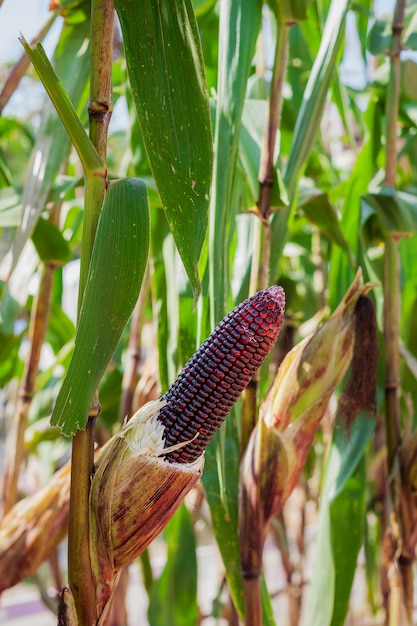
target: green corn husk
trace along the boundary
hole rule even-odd
[[[338,308],[313,335],[300,342],[285,358],[271,388],[260,409],[260,419],[252,434],[241,464],[240,473],[240,523],[239,527],[242,571],[245,576],[258,576],[262,566],[262,551],[268,520],[280,511],[297,482],[320,422],[325,414],[332,394],[346,372],[352,358],[355,335],[355,307],[360,297],[368,292],[372,285],[363,285],[361,270],[355,279]]]
[[[163,432],[165,428],[157,419],[160,410],[165,403],[157,399],[142,407],[121,431],[105,447],[96,464],[96,471],[92,482],[90,496],[90,546],[93,574],[96,586],[97,611],[99,616],[98,624],[105,623],[111,603],[112,594],[120,569],[139,555],[163,529],[189,491],[200,479],[203,467],[203,455],[194,462],[187,464],[169,463],[163,456],[177,447],[164,448]]]

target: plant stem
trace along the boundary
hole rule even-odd
[[[260,160],[259,178],[260,190],[256,215],[258,220],[251,276],[250,293],[269,287],[269,277],[271,242],[271,229],[270,224],[271,206],[271,193],[274,181],[274,157],[277,133],[281,118],[283,97],[282,93],[287,68],[289,39],[289,27],[283,23],[279,23],[272,79],[268,104],[268,111]],[[242,416],[241,456],[245,450],[252,431],[256,424],[258,415],[257,406],[257,394],[259,379],[259,370],[252,378],[247,388],[243,393]],[[262,624],[262,605],[261,596],[260,577],[259,572],[252,577],[244,577],[245,603],[245,625],[257,626]],[[248,537],[241,536],[240,541],[247,541]]]
[[[260,588],[260,579],[259,575],[255,578],[244,578],[243,582],[245,601],[245,626],[262,626],[262,610]]]
[[[95,590],[91,569],[90,560],[89,531],[89,499],[90,479],[93,469],[94,419],[90,417],[85,430],[78,430],[73,438],[71,468],[70,504],[69,517],[68,546],[68,573],[69,583],[74,599],[78,620],[80,626],[90,626],[96,623],[97,617]]]
[[[280,24],[279,29],[275,55],[268,110],[268,114],[260,160],[260,167],[258,179],[260,184],[260,194],[258,204],[260,215],[263,221],[268,221],[270,214],[270,205],[271,191],[274,179],[274,156],[277,132],[280,123],[282,110],[283,92],[283,87],[287,68],[289,39],[289,27],[285,24]]]
[[[124,370],[122,385],[122,395],[119,413],[119,418],[122,424],[127,417],[129,419],[132,415],[132,405],[134,393],[138,377],[137,371],[140,358],[140,325],[145,296],[147,292],[148,273],[146,273],[139,297],[132,314],[128,344],[127,359]]]
[[[384,338],[386,358],[385,363],[385,408],[388,461],[388,474],[390,478],[392,503],[394,515],[400,526],[401,540],[407,541],[411,531],[408,512],[404,507],[404,499],[399,491],[405,488],[401,483],[399,458],[400,432],[400,408],[399,404],[400,370],[399,336],[401,304],[400,287],[399,238],[388,234],[385,238],[384,273]],[[392,41],[390,53],[391,62],[386,105],[386,149],[384,182],[387,187],[394,188],[396,183],[397,147],[397,124],[399,109],[401,66],[400,56],[402,47],[401,41],[404,23],[406,0],[397,0],[395,8],[392,29]],[[410,623],[413,609],[413,589],[411,568],[407,565],[403,567],[400,560],[399,569],[401,573],[397,587],[391,587],[391,604],[398,596],[398,584],[402,586],[402,594]]]
[[[269,221],[271,210],[270,206],[271,192],[274,180],[274,156],[277,132],[281,118],[283,98],[282,94],[288,59],[289,33],[289,27],[285,24],[280,24],[277,41],[268,107],[268,111],[260,160],[260,166],[258,179],[260,184],[260,191],[256,215],[259,219],[256,224],[255,243],[251,273],[250,292],[252,294],[269,286],[269,277],[271,242],[271,229]],[[242,422],[241,455],[245,449],[251,433],[257,421],[257,390],[260,373],[256,373],[243,395]]]
[[[151,563],[148,549],[144,550],[139,557],[139,563],[143,580],[144,586],[148,594],[150,593],[151,587],[153,583],[153,575]]]
[[[112,94],[112,58],[114,23],[114,8],[112,0],[92,0],[92,22],[91,41],[92,45],[91,56],[91,76],[89,113],[90,127],[90,137],[100,157],[105,163],[107,148],[107,134],[112,112],[111,98]]]
[[[399,283],[399,266],[398,243],[390,237],[387,237],[385,243],[384,268],[384,338],[386,355],[385,372],[386,429],[387,433],[388,459],[388,472],[390,473],[394,467],[400,439],[400,421],[398,395],[399,383],[399,348],[398,341],[400,302]],[[392,476],[394,507],[398,509],[398,495],[395,490],[396,481],[394,476]]]
[[[277,133],[281,120],[283,96],[283,87],[287,68],[289,41],[289,28],[286,24],[280,23],[279,27],[268,106],[268,111],[260,159],[260,166],[258,178],[260,186],[260,191],[257,206],[257,214],[260,218],[262,227],[258,235],[254,257],[254,263],[251,280],[251,293],[269,286],[269,276],[271,241],[271,229],[269,221],[271,213],[271,193],[274,181],[274,159]]]
[[[94,423],[100,409],[97,395],[96,397],[85,430],[79,430],[73,439],[68,544],[69,564],[69,582],[73,596],[80,626],[90,626],[96,622],[97,616],[95,587],[91,570],[89,534],[89,499],[90,481],[93,470]],[[112,0],[92,0],[91,15],[92,24],[91,35],[91,74],[89,115],[90,113],[90,135],[93,143],[101,158],[105,163],[108,125],[111,113],[111,79],[114,9]],[[86,176],[85,203],[78,306],[80,312],[97,225],[105,193],[105,180],[91,172],[85,172]]]
[[[386,354],[385,377],[386,419],[388,454],[388,472],[392,469],[400,438],[398,391],[399,383],[399,324],[400,308],[398,240],[387,234],[385,241],[384,276],[384,335]],[[390,77],[387,93],[386,118],[386,144],[385,185],[394,188],[396,180],[397,146],[397,123],[399,107],[400,85],[400,64],[401,38],[405,6],[405,0],[397,0],[392,29],[393,35],[392,40]],[[394,495],[394,504],[398,503],[398,497]]]

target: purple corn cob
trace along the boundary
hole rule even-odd
[[[243,390],[262,363],[277,339],[282,323],[285,304],[285,297],[283,289],[276,285],[259,292],[236,307],[224,318],[184,367],[177,379],[162,398],[167,403],[160,412],[158,419],[164,424],[165,448],[184,442],[191,442],[167,454],[166,458],[171,462],[188,463],[197,459],[203,452],[216,431],[220,426]]]

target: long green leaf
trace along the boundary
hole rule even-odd
[[[102,376],[114,352],[138,298],[147,261],[149,244],[149,212],[146,187],[142,181],[133,179],[123,179],[110,184],[97,228],[76,335],[74,352],[51,418],[51,424],[60,426],[64,434],[69,435],[85,427],[93,397]]]
[[[363,456],[365,448],[374,429],[374,419],[362,413],[357,419],[348,437],[342,424],[335,429],[322,490],[318,534],[312,570],[312,584],[306,610],[307,626],[343,626],[345,618],[359,550],[364,538],[364,519],[366,510],[365,491],[365,473]]]
[[[68,262],[71,258],[71,252],[68,243],[64,238],[62,234],[54,224],[48,220],[41,218],[39,219],[32,235],[32,240],[35,246],[40,259],[45,262],[51,261],[57,264],[63,264]]]
[[[143,0],[139,3],[116,0],[115,5],[122,28],[129,78],[150,166],[177,246],[191,283],[195,299],[200,295],[201,287],[197,267],[207,229],[207,217],[212,169],[212,140],[207,88],[197,25],[191,0]]]
[[[243,581],[240,566],[240,555],[238,539],[238,496],[239,462],[240,457],[239,442],[236,436],[237,429],[236,418],[238,408],[234,407],[227,418],[225,426],[225,472],[227,504],[223,500],[221,492],[222,488],[218,471],[218,460],[215,455],[216,446],[212,444],[210,453],[206,455],[205,468],[202,481],[210,508],[212,521],[218,545],[224,562],[226,566],[226,575],[231,595],[237,611],[243,621],[244,611],[244,600]],[[261,585],[263,616],[263,626],[275,626],[270,598],[263,577]],[[215,434],[215,439],[219,437],[220,433]],[[219,445],[216,450],[220,450]]]
[[[209,239],[209,272],[210,324],[213,329],[226,313],[230,291],[229,260],[231,234],[234,228],[233,217],[235,208],[234,187],[241,123],[247,83],[261,22],[262,1],[226,0],[220,4],[219,59],[214,147],[215,159],[213,170],[213,189],[210,210]],[[244,611],[243,590],[240,563],[237,527],[237,511],[239,450],[237,424],[231,414],[226,421],[226,426],[216,436],[206,451],[206,471],[203,478],[203,482],[211,512],[214,529],[226,568],[226,575],[233,600],[241,617]],[[265,624],[273,624],[269,594],[263,593]]]
[[[164,534],[168,546],[167,562],[159,579],[153,582],[151,589],[149,600],[148,618],[151,626],[195,626],[198,617],[197,594],[197,566],[195,538],[191,515],[183,503],[165,529]]]
[[[33,49],[22,37],[22,43],[42,82],[73,144],[77,151],[85,171],[104,171],[104,165],[91,142],[72,102],[62,82],[57,75],[44,50],[39,42]]]
[[[15,267],[25,244],[34,229],[37,220],[46,203],[49,191],[53,184],[71,147],[69,136],[49,99],[48,97],[42,110],[41,121],[26,178],[22,201],[23,208],[20,227],[13,245],[11,263],[7,270],[10,275]],[[69,100],[75,108],[79,107],[87,82],[89,74],[89,47],[85,45],[89,37],[90,25],[90,16],[86,13],[83,20],[76,24],[70,23],[71,11],[69,8],[67,18],[64,23],[52,61],[54,69],[64,87]],[[30,55],[33,59],[43,57],[28,47]]]
[[[360,152],[348,180],[340,225],[352,255],[357,263],[359,252],[359,236],[361,215],[360,200],[361,196],[367,192],[368,186],[374,174],[375,162],[372,141],[372,133],[370,129],[366,135]],[[331,253],[329,282],[330,306],[335,307],[352,281],[356,268],[342,249],[334,246]],[[375,112],[375,104],[371,101],[364,116],[367,127],[372,128]]]
[[[310,153],[316,137],[330,84],[333,71],[340,54],[345,32],[345,20],[349,5],[348,0],[332,0],[330,8],[322,35],[319,51],[314,63],[304,92],[293,135],[291,148],[284,172],[284,182],[287,187],[290,203],[294,203],[298,178]],[[272,239],[273,243],[270,264],[272,277],[276,276],[278,264],[288,235],[288,223],[292,206],[274,215],[272,219]]]
[[[220,6],[219,63],[214,146],[215,156],[213,171],[213,188],[210,212],[209,241],[209,261],[211,324],[213,329],[226,313],[229,287],[228,249],[229,233],[233,211],[232,196],[242,115],[248,78],[261,22],[262,1],[258,0],[251,1],[241,0],[224,0]]]
[[[301,207],[304,213],[309,220],[316,225],[321,232],[349,255],[350,250],[342,231],[336,211],[329,199],[328,194],[322,194],[312,195]]]
[[[173,381],[177,372],[178,362],[172,348],[172,341],[173,327],[177,328],[177,314],[178,308],[175,304],[173,308],[168,306],[168,289],[165,260],[171,249],[167,240],[170,234],[162,209],[151,207],[151,238],[152,242],[151,251],[154,269],[152,276],[154,307],[158,330],[157,337],[159,374],[162,391],[165,392]]]

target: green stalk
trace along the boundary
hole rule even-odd
[[[274,153],[276,141],[276,136],[280,123],[282,111],[283,87],[286,74],[288,60],[289,38],[289,26],[281,22],[279,28],[274,63],[268,110],[268,114],[260,160],[260,167],[258,180],[260,184],[260,194],[258,204],[259,213],[263,221],[267,221],[270,216],[270,201],[272,186],[274,178]]]
[[[68,574],[69,584],[74,600],[79,626],[90,626],[96,623],[97,617],[95,590],[90,564],[89,535],[89,511],[88,504],[89,500],[90,480],[93,469],[94,418],[90,415],[85,430],[78,430],[73,439],[72,449],[70,499],[68,542]]]
[[[111,97],[112,93],[112,47],[114,27],[114,9],[113,2],[109,0],[93,0],[92,4],[91,61],[91,76],[89,113],[90,127],[90,138],[102,160],[106,161],[108,127],[110,122],[112,111]]]
[[[347,0],[331,0],[325,26],[322,33],[320,47],[312,68],[304,91],[302,103],[297,115],[297,119],[293,134],[290,152],[283,173],[283,177],[289,200],[289,206],[283,210],[274,214],[271,221],[272,234],[274,245],[271,251],[271,269],[276,272],[288,234],[288,224],[296,198],[299,176],[309,156],[317,134],[333,71],[340,54],[340,50],[345,36],[345,20],[350,4]]]
[[[388,454],[388,474],[392,470],[400,436],[398,390],[400,377],[399,358],[399,323],[400,309],[398,240],[388,234],[385,240],[384,275],[384,333],[386,356],[385,389],[386,405],[386,419]],[[400,64],[401,38],[405,6],[405,0],[397,0],[392,29],[393,35],[392,40],[390,77],[387,92],[386,117],[386,146],[385,185],[394,189],[396,180],[397,148],[397,133],[396,129],[399,107],[400,85]],[[398,497],[393,493],[393,500],[398,503]]]
[[[385,384],[386,422],[388,457],[388,474],[391,478],[393,491],[392,495],[394,508],[398,514],[399,495],[396,491],[396,476],[391,473],[395,466],[395,460],[400,439],[400,416],[398,396],[400,371],[399,362],[399,346],[398,342],[400,302],[399,281],[399,265],[398,242],[388,235],[385,241],[384,268],[384,339],[386,355],[385,372]]]
[[[258,178],[260,187],[260,191],[257,206],[257,215],[261,221],[261,226],[259,230],[254,255],[254,263],[252,269],[250,292],[254,293],[269,286],[269,278],[271,243],[271,229],[270,222],[271,210],[270,206],[271,200],[271,193],[274,180],[274,156],[277,131],[279,127],[282,113],[283,87],[287,68],[289,44],[289,27],[284,23],[279,23],[278,33],[268,107],[268,111],[260,159],[260,166]]]
[[[78,431],[73,439],[68,542],[69,566],[69,583],[73,596],[80,626],[90,626],[96,622],[97,616],[95,588],[91,571],[89,541],[89,501],[90,479],[93,469],[94,423],[100,409],[97,395],[90,411],[86,429]],[[111,114],[111,77],[114,12],[112,0],[92,0],[91,15],[91,74],[89,116],[90,120],[90,137],[101,161],[105,163],[108,125]],[[105,193],[105,178],[88,168],[84,168],[86,177],[85,188],[85,203],[78,303],[78,314],[80,311],[97,225]]]
[[[391,483],[391,494],[394,514],[400,525],[402,538],[409,537],[411,530],[407,525],[408,514],[401,505],[401,495],[398,491],[401,486],[398,457],[400,438],[400,408],[399,404],[400,370],[399,335],[401,302],[400,289],[400,271],[399,238],[388,234],[385,238],[384,273],[384,339],[386,356],[385,369],[385,411],[388,457],[388,473]],[[394,189],[396,181],[397,151],[397,124],[399,109],[401,69],[400,57],[402,46],[401,41],[404,24],[405,0],[397,0],[395,8],[392,29],[392,41],[390,53],[391,62],[386,105],[386,128],[385,185]],[[411,568],[399,562],[405,607],[411,624],[413,605],[413,585]],[[397,594],[391,589],[391,612],[395,614],[394,605]]]
[[[141,355],[140,334],[144,302],[147,294],[147,288],[149,277],[148,271],[145,275],[139,297],[132,314],[128,344],[127,359],[124,369],[122,385],[122,395],[119,412],[119,420],[122,425],[127,417],[129,420],[133,411],[132,403],[138,378],[137,370]]]
[[[274,178],[274,156],[277,132],[281,121],[284,82],[287,70],[289,41],[289,26],[281,21],[278,16],[278,34],[268,106],[268,113],[264,133],[263,143],[260,158],[259,181],[260,189],[256,215],[259,219],[251,278],[250,293],[269,287],[269,278],[271,243],[271,228],[270,224],[271,208],[271,194]],[[260,576],[261,566],[258,571],[250,573],[249,577],[243,577],[245,594],[245,625],[250,626],[262,625],[262,609]],[[257,408],[257,394],[259,379],[259,371],[253,377],[249,385],[243,394],[242,417],[241,455],[243,454],[252,431],[256,424],[258,415]]]

